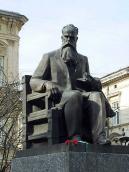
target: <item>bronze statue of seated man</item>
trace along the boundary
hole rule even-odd
[[[75,138],[86,141],[90,143],[97,144],[107,144],[105,129],[106,117],[111,117],[115,115],[110,106],[107,100],[101,90],[102,88],[100,80],[91,76],[89,70],[88,58],[85,56],[78,53],[76,49],[76,44],[78,39],[77,34],[78,36],[78,28],[71,24],[66,26],[62,30],[62,45],[60,49],[50,52],[44,55],[40,62],[31,79],[30,84],[33,91],[38,92],[43,92],[50,91],[52,100],[56,106],[61,106],[63,109],[68,136],[71,139]]]

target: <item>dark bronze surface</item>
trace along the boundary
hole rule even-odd
[[[78,28],[73,25],[66,25],[62,30],[62,47],[59,49],[49,53],[45,54],[41,60],[30,81],[31,88],[35,92],[41,92],[39,93],[49,92],[51,101],[52,101],[54,106],[62,109],[62,117],[65,121],[66,127],[67,138],[71,138],[76,135],[80,136],[82,140],[95,144],[105,144],[107,140],[105,130],[106,117],[110,117],[114,115],[114,114],[107,100],[102,92],[102,88],[100,80],[91,76],[89,70],[89,65],[87,57],[78,53],[76,49],[76,45],[78,37],[77,38],[78,32]],[[54,130],[54,128],[51,129]]]

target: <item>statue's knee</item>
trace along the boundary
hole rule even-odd
[[[102,97],[102,92],[93,91],[95,92],[91,92],[90,96],[95,97]]]
[[[73,93],[72,98],[74,98],[74,100],[81,100],[82,102],[82,94],[77,90],[73,90],[72,93]]]
[[[74,94],[74,96],[78,98],[82,98],[82,94],[78,91],[77,90]]]

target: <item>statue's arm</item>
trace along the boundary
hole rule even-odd
[[[46,90],[46,86],[48,83],[51,77],[50,66],[50,60],[47,54],[43,56],[39,64],[31,78],[30,83],[30,85],[33,91],[40,92],[45,92]]]

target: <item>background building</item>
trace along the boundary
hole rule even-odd
[[[19,120],[21,119],[21,110],[22,112],[21,98],[19,90],[17,86],[17,85],[13,82],[18,80],[19,78],[19,32],[22,27],[27,21],[28,20],[25,16],[18,13],[11,12],[0,10],[0,171],[6,171],[7,168],[10,167],[10,161],[14,156],[17,149],[19,149],[20,142],[21,138],[21,128],[19,124]]]
[[[117,137],[124,136],[124,135],[129,137],[129,67],[126,67],[103,77],[102,76],[101,80],[103,87],[103,91],[110,103],[112,107],[116,113],[116,116],[112,118],[110,118],[108,122],[109,126],[109,130],[108,134],[109,136],[112,140]]]
[[[5,75],[7,78],[9,82],[11,82],[18,79],[19,71],[19,37],[18,35],[21,28],[27,21],[28,20],[25,16],[18,13],[11,12],[0,10],[0,70],[0,84],[2,84],[2,79],[3,81],[4,77],[2,70],[3,70]]]

